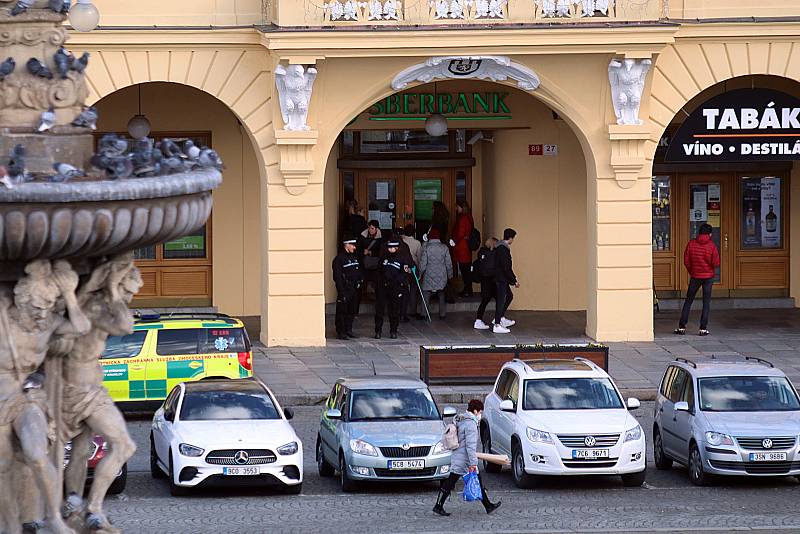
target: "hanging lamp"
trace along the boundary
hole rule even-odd
[[[435,113],[428,117],[425,122],[425,131],[433,137],[439,137],[447,134],[448,129],[448,125],[446,117],[440,113]],[[437,86],[434,82],[434,103],[437,104],[438,98]]]
[[[128,134],[134,139],[141,139],[148,136],[151,130],[151,124],[145,115],[142,114],[141,107],[141,90],[142,84],[138,84],[138,114],[131,118],[127,126]]]

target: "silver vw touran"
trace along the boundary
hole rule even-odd
[[[784,373],[765,360],[754,358],[729,359],[707,358],[692,360],[679,358],[668,366],[661,383],[656,402],[653,435],[655,464],[658,469],[669,469],[675,461],[688,467],[690,479],[695,485],[705,485],[715,475],[778,476],[800,476],[800,451],[797,444],[800,431],[800,402],[796,391]]]

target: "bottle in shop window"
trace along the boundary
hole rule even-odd
[[[664,250],[664,243],[663,238],[661,233],[657,233],[657,250]]]
[[[657,240],[654,236],[652,244],[652,250],[657,250]]]
[[[670,237],[669,233],[665,233],[664,236],[664,250],[670,250]]]
[[[774,212],[774,206],[769,204],[769,211],[765,218],[765,227],[766,231],[771,233],[776,232],[777,228],[777,221],[778,217]]]
[[[664,204],[664,214],[665,216],[669,216],[669,199],[667,198],[665,198],[663,202]]]
[[[752,203],[749,203],[745,218],[745,227],[746,235],[752,237],[756,235],[756,219],[755,214]]]

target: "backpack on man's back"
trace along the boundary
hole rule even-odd
[[[473,266],[473,272],[477,273],[482,278],[494,278],[496,270],[495,257],[495,251],[487,248],[482,248],[479,252],[476,260]]]

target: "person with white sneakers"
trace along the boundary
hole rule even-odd
[[[495,262],[494,249],[498,240],[494,237],[490,237],[478,251],[476,260],[473,264],[473,278],[479,279],[481,287],[481,301],[478,308],[474,325],[474,329],[481,330],[487,330],[492,328],[483,321],[486,308],[490,301],[496,297],[495,266]]]
[[[516,231],[510,228],[505,228],[503,235],[503,240],[498,242],[495,248],[495,266],[496,300],[495,318],[493,322],[493,334],[505,334],[510,332],[509,328],[514,325],[515,321],[506,318],[505,313],[514,297],[510,286],[520,287],[519,281],[514,273],[510,248],[516,236]]]

